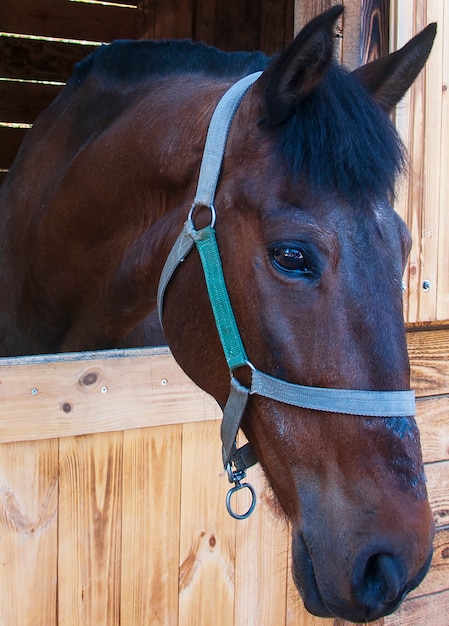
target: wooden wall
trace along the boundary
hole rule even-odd
[[[438,31],[431,57],[423,73],[397,109],[396,123],[405,141],[411,156],[410,176],[405,180],[397,204],[398,210],[409,225],[413,238],[413,247],[406,275],[407,288],[406,309],[406,319],[411,322],[449,321],[449,155],[449,102],[447,92],[449,81],[449,4],[440,0],[407,0],[393,0],[392,5],[392,47],[399,47],[428,23],[437,21]]]
[[[225,495],[229,485],[222,473],[219,434],[219,412],[213,401],[192,384],[179,369],[166,349],[154,349],[0,360],[0,624],[7,626],[119,626],[185,625],[244,626],[347,626],[344,621],[314,618],[306,612],[290,579],[290,532],[273,503],[272,495],[257,467],[248,472],[259,496],[256,511],[247,521],[234,521],[225,510]],[[438,529],[431,572],[395,614],[377,622],[374,626],[448,626],[449,606],[449,432],[446,413],[449,390],[449,331],[409,333],[413,383],[419,397],[418,411],[430,498]]]

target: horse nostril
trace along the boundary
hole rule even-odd
[[[403,567],[399,559],[390,554],[384,553],[377,553],[369,556],[364,566],[360,567],[358,579],[354,580],[353,590],[358,602],[365,607],[367,614],[375,614],[381,611],[385,608],[400,601],[404,592],[404,586]]]

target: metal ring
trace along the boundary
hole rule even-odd
[[[229,490],[226,497],[226,507],[228,512],[234,519],[241,520],[248,518],[254,510],[256,503],[256,494],[254,489],[252,485],[248,483],[236,483],[234,487]],[[248,509],[245,513],[241,514],[236,513],[232,508],[231,499],[233,494],[240,490],[246,488],[250,491],[251,495],[251,501],[250,505]]]
[[[193,220],[193,216],[195,209],[199,206],[204,206],[204,207],[209,209],[211,214],[211,218],[210,225],[213,228],[215,224],[216,218],[216,210],[214,204],[212,203],[209,205],[198,204],[194,202],[190,208],[188,215],[188,220],[192,225],[194,228]]]

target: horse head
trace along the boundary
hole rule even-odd
[[[432,24],[400,50],[349,73],[333,62],[333,27],[343,8],[336,6],[308,24],[285,51],[274,58],[242,100],[231,127],[216,197],[216,234],[229,296],[248,357],[258,370],[297,385],[350,390],[401,391],[411,388],[402,306],[402,275],[411,244],[408,230],[389,202],[405,159],[402,145],[387,115],[404,94],[426,62],[436,31]],[[434,528],[426,490],[418,430],[413,416],[370,417],[296,407],[256,394],[250,396],[241,424],[291,525],[293,537],[293,577],[309,611],[320,616],[337,616],[354,621],[374,620],[394,610],[405,595],[421,581],[429,566]],[[173,275],[165,297],[163,322],[166,336],[176,359],[189,376],[224,406],[229,393],[229,371],[224,358],[197,255],[192,254]],[[249,369],[241,366],[233,373],[243,385],[249,386]]]

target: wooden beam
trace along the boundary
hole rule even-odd
[[[121,430],[166,424],[171,424],[216,419],[220,417],[220,411],[211,397],[199,390],[181,370],[167,349],[149,349],[138,351],[114,351],[103,353],[84,353],[73,359],[70,355],[19,359],[11,361],[0,368],[0,398],[2,409],[0,435],[0,442],[41,439]]]
[[[360,53],[361,63],[364,64],[389,53],[389,34],[390,12],[390,0],[362,0],[361,7],[361,30]]]
[[[61,90],[62,86],[57,85],[2,81],[0,84],[0,121],[5,122],[12,122],[32,124],[40,113],[49,106]]]
[[[67,0],[2,0],[1,11],[1,32],[16,33],[101,42],[105,42],[120,38],[136,38],[141,25],[142,13],[137,8],[95,3],[73,2]]]
[[[83,45],[60,41],[51,41],[25,38],[14,36],[0,36],[0,77],[15,79],[65,82],[70,75],[75,64],[95,49],[96,45]]]
[[[0,433],[0,442],[48,438],[220,418],[220,412],[214,401],[196,387],[177,365],[167,348],[151,348],[142,350],[116,350],[101,352],[24,357],[13,359],[0,359],[0,368],[2,413]],[[419,397],[427,398],[449,393],[449,329],[408,333],[407,337],[412,367],[412,386]],[[428,405],[423,404],[421,411],[426,414]]]
[[[300,29],[304,27],[309,21],[332,6],[338,3],[336,0],[295,0],[294,17],[294,27],[295,33],[298,33]]]
[[[24,138],[28,131],[28,128],[20,128],[4,127],[0,126],[0,144],[1,148],[0,153],[0,169],[6,169],[10,167]]]

